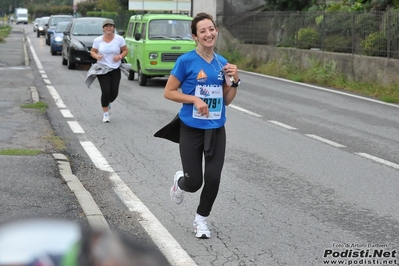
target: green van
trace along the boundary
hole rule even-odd
[[[140,15],[135,15],[131,16],[126,32],[125,39],[129,52],[126,57],[126,61],[131,64],[131,68],[128,79],[133,81],[136,71],[138,75],[138,81],[140,86],[146,86],[148,79],[155,77],[163,77],[169,75],[178,57],[187,52],[195,49],[195,43],[192,39],[191,30],[191,17],[185,15],[171,14],[144,14]]]

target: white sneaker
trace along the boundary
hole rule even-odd
[[[206,219],[205,221],[194,221],[193,225],[194,227],[194,232],[196,237],[202,239],[206,239],[210,238],[210,231],[207,225]]]
[[[182,203],[184,196],[184,191],[179,188],[178,184],[178,180],[182,177],[184,176],[183,171],[177,171],[174,176],[173,186],[171,187],[170,192],[170,196],[172,200],[173,201],[178,205]]]
[[[109,123],[110,122],[110,118],[109,113],[104,113],[103,116],[103,120],[102,118],[103,123]]]

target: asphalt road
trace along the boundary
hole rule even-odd
[[[183,204],[177,207],[168,198],[174,172],[180,169],[178,145],[153,137],[155,131],[171,120],[180,106],[163,98],[164,79],[150,80],[147,87],[139,87],[137,80],[132,81],[122,78],[119,97],[113,106],[110,124],[101,123],[100,92],[97,82],[89,90],[84,84],[87,67],[70,70],[61,64],[61,57],[51,55],[43,37],[37,38],[27,25],[27,35],[30,45],[29,50],[38,89],[43,98],[50,106],[48,117],[53,129],[66,141],[74,172],[90,192],[115,229],[127,233],[134,231],[144,239],[151,238],[173,265],[183,265],[178,259],[191,258],[195,265],[326,265],[329,259],[341,259],[345,261],[360,264],[360,260],[396,260],[394,250],[398,249],[399,217],[398,198],[399,176],[399,109],[397,105],[389,105],[355,95],[276,79],[265,76],[242,72],[240,76],[242,81],[237,98],[227,111],[227,153],[220,191],[210,218],[212,238],[204,241],[196,239],[191,230],[199,194],[187,195]],[[363,256],[343,256],[348,250],[362,252]],[[386,257],[379,257],[373,252],[378,249],[388,252]],[[97,176],[87,173],[91,171],[102,173]]]

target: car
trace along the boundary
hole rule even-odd
[[[50,40],[56,26],[58,22],[64,21],[68,21],[68,22],[72,21],[73,17],[72,15],[51,15],[46,26],[47,26],[45,29],[45,35],[46,41],[44,42],[48,45],[50,45]]]
[[[36,18],[33,23],[33,31],[36,32],[38,27],[38,23],[40,19],[41,18]]]
[[[173,68],[178,57],[187,52],[195,49],[196,45],[191,34],[191,24],[192,18],[186,15],[178,14],[144,14],[131,16],[127,27],[125,39],[130,54],[125,57],[127,62],[131,64],[131,68],[128,77],[129,80],[133,80],[136,72],[138,76],[138,81],[140,86],[146,86],[147,80],[152,78],[168,76]]]
[[[52,35],[51,34],[50,45],[50,52],[52,55],[56,55],[57,53],[62,51],[63,32],[65,31],[70,22],[68,21],[61,21],[63,22],[58,22],[54,31]]]
[[[45,34],[45,30],[46,26],[45,25],[47,24],[50,17],[48,16],[46,17],[42,17],[38,23],[38,27],[36,33],[37,31],[37,35],[38,39],[39,37],[44,35]]]
[[[107,18],[95,17],[79,17],[73,19],[69,24],[67,28],[64,32],[63,40],[62,45],[62,64],[67,65],[68,69],[75,69],[77,64],[89,64],[96,63],[96,59],[91,57],[90,53],[94,39],[102,35],[103,35],[102,23]],[[124,31],[117,33],[118,34],[123,35]]]

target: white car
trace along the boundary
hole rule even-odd
[[[40,19],[41,18],[36,18],[33,23],[33,31],[36,32],[38,27],[38,23]]]

